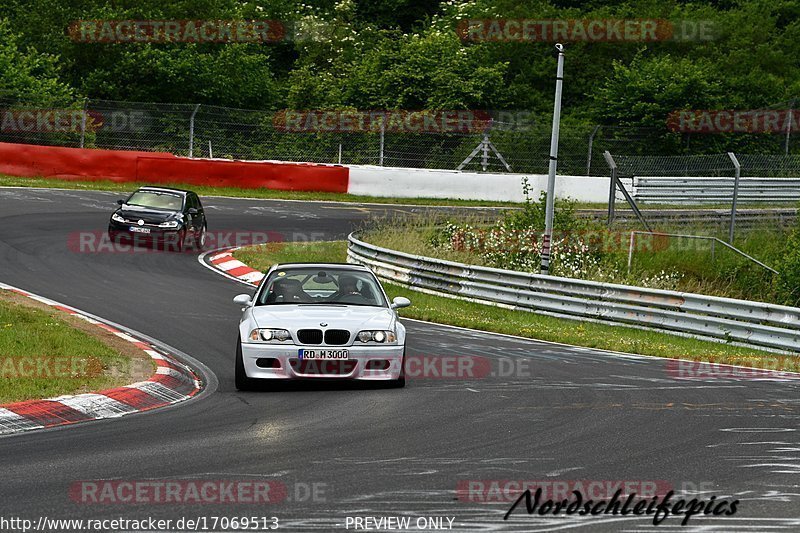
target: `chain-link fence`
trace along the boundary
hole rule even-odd
[[[670,176],[681,177],[733,177],[735,168],[734,163],[728,155],[724,154],[694,155],[670,156],[662,156],[620,155],[614,154],[613,159],[617,166],[619,177],[636,177],[651,176],[666,177]]]
[[[728,243],[734,243],[738,205],[759,206],[756,218],[748,217],[747,224],[776,222],[782,226],[785,220],[793,219],[800,199],[800,156],[790,155],[737,154],[730,152],[721,154],[669,156],[613,155],[607,151],[604,156],[610,170],[611,182],[608,209],[609,225],[616,219],[616,199],[621,196],[648,231],[653,229],[638,206],[642,204],[685,205],[713,205],[731,210],[728,219]],[[679,218],[689,219],[684,212]],[[670,220],[670,224],[677,224],[679,220]]]
[[[549,125],[520,124],[495,120],[488,121],[484,127],[450,131],[410,131],[380,128],[348,130],[344,128],[296,130],[285,127],[283,113],[191,104],[173,104],[91,100],[46,108],[30,103],[0,99],[0,141],[78,147],[169,152],[183,156],[392,166],[398,167],[453,169],[494,172],[546,173],[548,169],[550,136]],[[757,134],[695,134],[674,132],[666,128],[562,125],[559,152],[559,174],[608,176],[608,168],[603,159],[604,151],[634,155],[682,156],[673,160],[663,159],[662,164],[684,169],[687,174],[695,167],[689,155],[732,151],[745,146],[744,152],[774,155],[753,156],[753,175],[797,175],[798,165],[780,156],[793,150],[800,152],[797,135]]]

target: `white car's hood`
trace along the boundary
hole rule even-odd
[[[316,304],[306,305],[298,305],[288,304],[281,305],[256,306],[252,308],[252,316],[259,328],[283,328],[293,330],[300,328],[320,328],[321,323],[327,324],[326,329],[345,329],[356,332],[365,329],[394,329],[395,313],[387,308],[362,306],[334,306]]]

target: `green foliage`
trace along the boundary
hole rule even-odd
[[[545,231],[547,193],[543,191],[535,202],[530,195],[531,188],[529,180],[526,176],[522,183],[525,200],[522,210],[510,211],[502,221],[502,225],[510,230],[532,230]],[[555,201],[554,219],[553,224],[555,229],[568,231],[577,229],[584,223],[576,217],[576,202],[568,199],[557,199]]]
[[[638,53],[628,65],[614,60],[611,74],[594,95],[597,105],[596,112],[609,123],[619,125],[634,125],[664,127],[665,119],[670,112],[680,109],[716,109],[725,102],[722,84],[718,81],[721,77],[713,65],[705,59],[688,57],[676,58],[668,54],[648,57]]]
[[[800,306],[800,219],[789,237],[783,258],[776,268],[780,273],[776,281],[776,291],[779,298],[785,305]]]
[[[552,42],[462,42],[455,30],[465,18],[598,19],[656,19],[708,23],[713,30],[711,40],[672,40],[653,42],[568,42],[563,102],[563,124],[576,132],[591,124],[650,126],[664,133],[653,139],[673,153],[686,143],[678,136],[666,134],[666,114],[679,109],[753,109],[790,102],[800,94],[800,7],[792,1],[742,0],[735,2],[656,2],[652,0],[574,2],[499,0],[254,0],[249,2],[196,0],[127,2],[40,0],[5,0],[0,25],[0,97],[72,99],[72,95],[94,98],[206,104],[271,110],[284,108],[391,109],[498,109],[532,111],[540,124],[550,124],[555,58]],[[90,44],[71,41],[65,30],[73,21],[91,19],[278,20],[287,26],[287,40],[264,44],[185,43],[155,44],[132,43]],[[719,151],[716,137],[699,140],[692,138],[693,150]]]
[[[34,105],[69,105],[74,99],[73,90],[58,78],[58,57],[37,53],[35,49],[23,47],[17,34],[12,31],[12,24],[6,19],[0,19],[0,99],[9,100],[23,99]]]

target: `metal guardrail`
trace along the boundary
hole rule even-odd
[[[639,203],[722,203],[732,201],[735,182],[735,178],[671,177],[634,177],[632,195]],[[740,178],[739,183],[738,198],[739,202],[793,202],[800,201],[800,179],[792,178]]]
[[[348,262],[367,265],[382,279],[399,283],[413,289],[513,309],[542,312],[569,318],[584,318],[615,324],[624,324],[686,334],[784,351],[800,352],[800,308],[725,298],[549,276],[470,265],[409,254],[369,244],[350,234],[348,238]]]

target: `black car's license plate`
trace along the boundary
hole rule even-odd
[[[146,228],[135,226],[131,226],[129,229],[131,232],[147,234],[151,233],[151,229],[150,228]]]
[[[348,350],[324,349],[306,350],[308,349],[298,349],[298,359],[319,360],[345,360],[349,358],[349,354]]]

